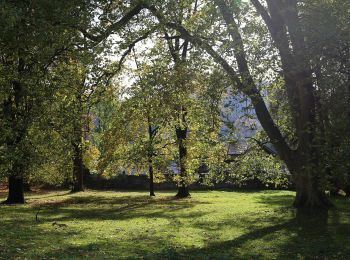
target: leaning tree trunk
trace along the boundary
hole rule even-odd
[[[250,0],[263,19],[278,50],[280,55],[287,96],[298,140],[298,149],[292,149],[286,141],[267,107],[257,87],[250,71],[242,38],[238,25],[234,19],[233,12],[224,0],[214,0],[218,7],[226,23],[228,32],[232,37],[232,43],[241,79],[238,85],[245,94],[250,97],[258,119],[270,139],[277,149],[281,158],[287,165],[294,179],[297,194],[294,206],[301,209],[328,208],[330,204],[324,193],[320,184],[323,177],[318,171],[321,167],[318,151],[316,149],[319,145],[315,136],[318,132],[316,126],[316,114],[315,91],[311,66],[305,51],[306,47],[297,9],[297,1],[279,1],[267,0],[267,9],[257,0]],[[234,84],[237,79],[237,74],[227,61],[204,44],[200,43],[215,60],[220,64],[231,77]],[[294,160],[296,155],[299,160]]]
[[[178,192],[175,197],[182,198],[190,197],[190,195],[188,187],[186,181],[187,176],[186,165],[187,148],[184,142],[185,142],[187,135],[187,127],[183,128],[185,129],[177,128],[176,130],[176,134],[178,143],[179,155],[180,176],[180,181],[178,189]]]
[[[25,202],[24,197],[24,185],[23,177],[19,176],[10,175],[8,178],[8,186],[9,190],[7,200],[4,202],[7,204],[22,204]]]
[[[77,192],[84,191],[83,181],[84,169],[83,163],[82,148],[81,144],[74,143],[73,146],[74,153],[73,158],[73,183],[72,192]]]

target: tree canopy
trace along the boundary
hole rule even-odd
[[[203,0],[159,1],[155,0],[115,1],[100,0],[78,1],[3,1],[0,5],[2,31],[0,35],[0,177],[8,179],[9,190],[8,203],[24,203],[23,188],[25,183],[40,182],[61,185],[70,185],[73,191],[84,191],[84,176],[91,175],[108,178],[122,173],[148,175],[150,180],[150,195],[155,195],[153,181],[168,179],[177,184],[179,197],[189,197],[189,185],[203,181],[211,185],[220,181],[240,184],[249,179],[257,179],[267,185],[287,185],[291,182],[296,189],[295,207],[304,209],[327,208],[332,206],[325,193],[326,189],[346,189],[350,186],[349,161],[350,79],[350,35],[348,13],[350,6],[349,1],[255,0],[246,1]],[[240,106],[229,106],[227,99],[234,103]],[[234,154],[227,153],[234,146]]]

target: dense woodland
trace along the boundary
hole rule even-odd
[[[153,183],[169,180],[178,186],[177,198],[190,196],[189,185],[198,181],[200,167],[209,169],[204,181],[209,185],[219,182],[242,183],[250,179],[257,179],[268,185],[287,186],[290,181],[296,192],[294,207],[304,209],[327,209],[333,206],[325,192],[342,190],[350,194],[350,105],[350,2],[342,0],[181,0],[177,1],[159,0],[70,0],[24,0],[18,1],[2,0],[0,7],[0,181],[8,186],[8,197],[5,203],[25,203],[24,188],[33,185],[70,186],[73,192],[83,191],[85,173],[107,179],[120,174],[147,174],[150,184],[150,195],[155,196]],[[228,146],[239,144],[239,128],[225,119],[225,115],[238,113],[227,99],[233,96],[241,96],[248,112],[241,116],[245,121],[254,120],[257,131],[251,138],[247,138],[247,146],[238,156],[230,157],[227,152]],[[268,142],[278,153],[271,153],[266,147]]]

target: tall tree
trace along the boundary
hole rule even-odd
[[[64,140],[71,147],[70,152],[72,160],[72,175],[73,179],[72,192],[84,191],[84,175],[89,170],[84,162],[84,156],[88,150],[93,145],[90,141],[91,129],[93,126],[91,109],[98,101],[108,88],[108,85],[119,68],[115,69],[107,63],[101,57],[101,48],[96,47],[92,48],[88,46],[84,45],[84,47],[77,50],[73,50],[66,61],[52,71],[55,78],[54,84],[58,89],[52,99],[52,104],[50,108],[50,112],[53,116],[49,118],[49,123],[61,136]]]
[[[2,30],[0,38],[1,58],[1,69],[2,75],[1,102],[1,124],[4,134],[1,138],[5,148],[4,153],[8,163],[5,170],[9,184],[9,193],[6,203],[24,203],[23,187],[24,177],[28,167],[28,130],[33,122],[40,114],[40,107],[47,94],[51,96],[52,90],[47,80],[47,75],[59,57],[71,44],[76,34],[73,30],[68,30],[61,25],[63,21],[70,23],[77,18],[76,13],[78,5],[73,1],[69,4],[64,4],[59,1],[34,1],[22,1],[14,3],[10,1],[1,1],[1,20]]]
[[[348,136],[350,115],[349,111],[350,83],[350,72],[349,68],[350,46],[349,42],[350,38],[349,28],[349,24],[346,13],[350,6],[349,2],[339,1],[309,1],[303,8],[303,25],[306,29],[307,46],[314,71],[315,80],[317,84],[316,95],[317,109],[317,113],[320,130],[320,139],[323,145],[322,150],[322,158],[326,167],[327,177],[331,184],[329,190],[345,189],[348,196],[350,192],[349,187],[350,182],[348,172],[350,164],[349,157],[349,140]]]
[[[273,43],[278,53],[278,59],[280,63],[280,73],[283,77],[286,94],[291,113],[292,123],[296,137],[296,142],[292,144],[284,136],[274,120],[257,85],[250,63],[240,22],[242,18],[241,13],[243,2],[231,2],[223,0],[208,1],[208,5],[214,8],[202,7],[202,14],[210,14],[207,19],[198,18],[198,25],[193,21],[188,24],[182,24],[172,20],[167,11],[156,5],[148,5],[147,7],[159,21],[161,25],[177,30],[183,38],[206,51],[223,69],[236,87],[251,99],[257,116],[261,124],[271,141],[278,150],[279,155],[286,164],[293,177],[296,188],[296,197],[294,203],[295,207],[308,209],[321,208],[328,208],[331,204],[325,195],[322,183],[325,175],[320,157],[319,129],[316,112],[317,106],[315,98],[317,86],[313,76],[314,71],[311,65],[308,49],[308,43],[305,37],[305,29],[301,21],[301,3],[295,0],[289,1],[266,1],[265,5],[257,0],[251,1],[256,11],[261,17],[271,37]],[[213,32],[207,27],[203,31],[203,24],[212,18],[211,24],[218,25],[212,22],[216,20],[220,26],[215,28],[225,32],[222,44],[232,50],[235,64],[231,62],[232,57],[224,56],[216,44],[215,39],[202,33]],[[217,20],[218,14],[222,21]]]

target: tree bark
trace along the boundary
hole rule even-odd
[[[326,210],[332,206],[325,193],[322,189],[319,188],[318,179],[311,175],[312,174],[308,174],[302,173],[304,174],[294,174],[294,181],[296,189],[296,194],[295,199],[293,205],[294,207],[302,210],[311,212],[317,210]]]
[[[11,204],[22,204],[25,202],[24,197],[24,182],[23,178],[26,161],[25,162],[26,151],[21,145],[25,137],[27,131],[28,123],[27,121],[29,117],[24,108],[23,103],[24,96],[23,91],[23,86],[19,80],[15,80],[12,82],[13,90],[13,95],[8,97],[8,100],[4,104],[5,120],[9,122],[13,136],[7,137],[6,142],[9,149],[13,151],[19,150],[19,154],[14,153],[14,158],[12,162],[12,170],[8,174],[8,188],[9,190],[7,199],[4,203]],[[24,69],[24,62],[22,58],[19,58],[18,63],[18,74],[21,75]]]
[[[147,117],[148,129],[148,133],[149,143],[147,157],[148,155],[148,159],[149,177],[149,188],[150,196],[155,196],[154,187],[154,176],[153,165],[154,147],[154,143],[153,145],[154,139],[158,131],[158,127],[152,127],[150,115],[148,113]]]
[[[180,181],[178,189],[178,192],[175,197],[182,198],[190,197],[190,195],[188,187],[186,181],[187,176],[186,165],[187,148],[185,144],[185,141],[187,137],[187,132],[188,130],[186,126],[184,129],[180,128],[176,128],[176,134],[178,143],[179,159],[180,177]]]
[[[73,156],[73,183],[72,192],[79,192],[84,191],[83,180],[84,171],[83,162],[82,149],[81,144],[73,144],[74,155]]]
[[[188,128],[186,122],[187,111],[185,107],[181,105],[179,111],[179,124],[176,128],[176,133],[178,146],[179,156],[180,179],[180,183],[178,185],[178,192],[175,197],[182,198],[190,197],[190,195],[186,180],[187,176],[186,166],[187,148],[185,144],[185,141],[187,137]],[[174,44],[169,38],[168,34],[165,32],[165,37],[167,40],[169,51],[172,57],[175,64],[175,70],[179,67],[186,64],[189,47],[189,39],[184,38],[183,44],[180,44],[180,39],[176,37],[174,40]],[[197,1],[195,4],[194,13],[197,9]],[[186,84],[186,80],[182,80],[184,81],[180,84]],[[154,11],[153,7],[151,11]]]
[[[24,184],[23,177],[19,176],[10,175],[8,178],[8,186],[9,190],[7,200],[3,203],[10,204],[22,204],[25,202],[24,197],[24,189],[23,182]]]
[[[189,190],[187,185],[180,185],[178,188],[178,193],[176,195],[177,198],[186,198],[190,197],[190,195]]]
[[[149,164],[149,188],[150,196],[155,196],[154,187],[154,178],[153,167],[152,163],[153,163],[151,158],[150,157]]]

